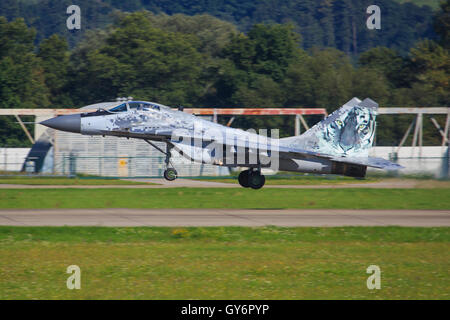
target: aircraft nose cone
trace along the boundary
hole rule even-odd
[[[63,131],[71,132],[76,133],[80,133],[81,129],[81,118],[79,114],[75,114],[71,115],[65,115],[56,117],[40,122],[40,124],[44,125],[51,128]]]

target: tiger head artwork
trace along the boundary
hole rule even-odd
[[[319,138],[318,146],[321,152],[325,152],[328,154],[335,154],[345,156],[350,156],[357,153],[360,154],[371,147],[375,133],[375,111],[367,108],[363,108],[356,106],[347,113],[343,114],[327,125]]]

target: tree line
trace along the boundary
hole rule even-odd
[[[82,39],[71,49],[67,38],[54,34],[36,44],[36,30],[27,26],[24,19],[9,20],[0,16],[0,108],[62,108],[79,107],[97,102],[114,100],[122,96],[132,96],[137,99],[157,102],[171,106],[182,105],[189,107],[323,107],[331,112],[354,96],[372,98],[384,107],[419,107],[448,106],[450,98],[448,84],[450,64],[448,43],[449,1],[434,15],[433,26],[438,37],[434,40],[428,39],[417,42],[406,55],[392,48],[381,46],[365,50],[355,57],[335,48],[317,46],[307,49],[302,48],[303,38],[294,24],[253,24],[245,34],[233,24],[208,15],[156,14],[146,10],[130,13],[117,12],[113,22],[105,28],[86,31]],[[407,116],[380,117],[377,145],[397,145],[412,119]],[[280,128],[282,136],[293,135],[293,122],[290,117],[239,117],[232,125],[243,128]],[[26,137],[12,119],[0,118],[0,143],[2,147],[27,145]],[[428,144],[439,142],[439,133],[426,120],[425,131]],[[443,119],[437,118],[443,127]]]
[[[410,2],[398,0],[377,0],[375,4],[380,7],[382,14],[382,32],[367,32],[366,21],[368,15],[366,11],[367,7],[375,3],[371,0],[203,0],[104,0],[100,1],[78,0],[74,3],[70,0],[1,0],[0,5],[0,16],[5,16],[9,21],[22,16],[28,24],[37,30],[36,40],[39,42],[56,33],[67,38],[71,47],[77,44],[86,30],[99,28],[103,28],[114,20],[117,14],[124,12],[133,12],[145,9],[156,14],[164,13],[169,15],[180,14],[191,15],[208,14],[236,25],[239,31],[247,33],[255,24],[291,23],[296,31],[302,35],[302,48],[307,49],[314,47],[334,47],[348,54],[355,55],[377,46],[385,46],[406,54],[420,38],[434,38],[433,25],[433,9],[429,6],[418,6]],[[68,34],[65,27],[66,7],[76,3],[81,8],[83,25],[81,32]]]

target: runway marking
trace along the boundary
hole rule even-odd
[[[348,210],[342,209],[338,210],[314,209],[303,210],[293,209],[267,209],[263,210],[253,209],[125,209],[115,208],[113,209],[56,209],[40,210],[28,209],[24,210],[14,209],[0,210],[0,225],[21,226],[158,226],[247,226],[251,227],[272,225],[292,227],[299,226],[387,226],[391,225],[402,226],[421,226],[425,227],[438,226],[450,227],[450,210]]]

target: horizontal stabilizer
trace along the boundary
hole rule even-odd
[[[383,158],[367,157],[361,158],[353,157],[347,158],[349,157],[334,157],[330,159],[333,161],[353,164],[367,166],[381,169],[390,170],[398,170],[404,168],[404,167],[400,165],[384,159]]]

